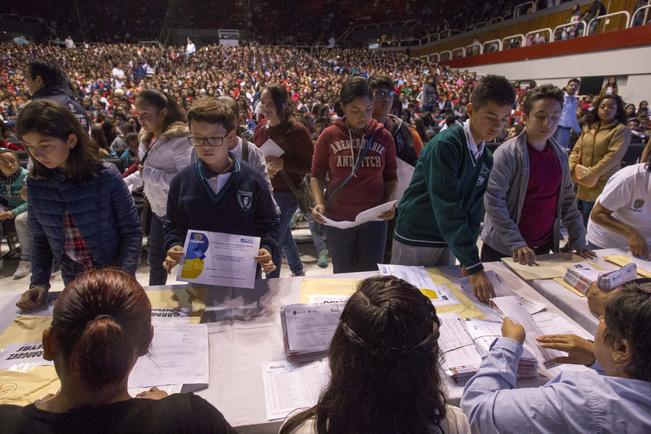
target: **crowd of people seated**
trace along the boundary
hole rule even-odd
[[[402,265],[451,266],[458,260],[477,298],[485,302],[495,293],[481,263],[509,256],[523,264],[535,264],[537,255],[566,250],[591,258],[595,248],[621,247],[649,260],[651,196],[651,140],[636,159],[640,163],[620,168],[633,136],[648,138],[648,102],[627,105],[619,95],[617,76],[606,80],[599,96],[579,99],[580,81],[572,78],[563,89],[550,84],[512,83],[502,75],[481,77],[400,55],[347,49],[314,51],[252,46],[240,47],[156,48],[124,44],[69,47],[1,45],[3,144],[16,148],[0,150],[1,220],[14,222],[24,261],[31,265],[30,284],[16,305],[26,313],[47,304],[52,269],[60,267],[66,288],[55,304],[52,324],[43,335],[45,358],[54,361],[63,389],[25,408],[0,405],[0,415],[9,432],[24,432],[27,426],[49,432],[111,420],[126,432],[175,432],[181,424],[193,432],[232,432],[219,411],[193,395],[166,396],[155,389],[142,396],[160,401],[133,400],[127,392],[128,376],[136,359],[146,353],[153,336],[148,298],[133,277],[139,261],[143,236],[148,237],[149,285],[165,285],[169,271],[180,262],[187,231],[199,229],[260,237],[256,276],[277,277],[285,255],[293,276],[305,274],[289,226],[299,207],[307,216],[321,267],[332,260],[335,273],[371,271],[383,260]],[[330,348],[331,381],[315,406],[290,416],[280,432],[421,432],[521,432],[523,425],[542,432],[560,432],[568,425],[583,433],[608,425],[610,431],[642,432],[651,426],[648,327],[651,316],[649,283],[637,281],[604,295],[590,294],[601,320],[594,343],[555,337],[541,339],[550,348],[572,349],[566,361],[592,367],[596,373],[564,373],[541,388],[513,389],[525,334],[523,327],[505,318],[501,333],[475,376],[466,384],[460,409],[447,405],[438,367],[439,318],[431,303],[414,287],[392,277],[366,279],[346,305]],[[378,220],[345,230],[323,225],[325,219],[352,220],[357,213],[389,201],[397,189],[400,163],[415,167],[399,206],[377,216]],[[279,157],[262,156],[259,147],[271,140],[285,152]],[[134,193],[146,199],[149,217],[135,205]],[[568,229],[568,240],[561,240],[560,222]],[[503,142],[492,155],[487,146]]]

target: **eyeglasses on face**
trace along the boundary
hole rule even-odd
[[[223,145],[227,137],[228,136],[220,137],[217,136],[213,137],[188,136],[188,140],[190,144],[194,147],[218,147]]]
[[[385,90],[376,90],[374,93],[374,97],[379,98],[388,98],[386,97],[392,98],[396,95],[395,91]]]

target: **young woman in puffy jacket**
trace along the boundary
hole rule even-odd
[[[46,303],[53,260],[60,260],[63,280],[66,284],[84,270],[109,266],[116,266],[132,274],[137,270],[142,238],[139,218],[131,195],[117,168],[109,163],[102,164],[98,157],[97,149],[73,113],[68,109],[48,100],[36,100],[27,105],[17,118],[17,132],[29,151],[34,163],[26,183],[29,192],[28,221],[32,239],[32,273],[29,291],[25,292],[17,304],[20,309],[29,310],[39,308]]]

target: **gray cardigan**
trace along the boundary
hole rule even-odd
[[[502,254],[511,255],[513,251],[527,245],[518,228],[529,179],[530,167],[527,146],[526,131],[516,137],[500,145],[494,153],[494,165],[490,174],[484,202],[486,212],[481,238],[488,245]],[[560,241],[560,221],[567,228],[569,236],[568,247],[572,249],[586,248],[585,229],[581,215],[577,208],[577,202],[573,184],[570,175],[567,155],[553,139],[548,140],[559,160],[562,176],[558,197],[557,211],[553,231],[553,250],[558,253]]]

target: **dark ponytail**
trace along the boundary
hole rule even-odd
[[[167,114],[163,122],[163,131],[167,130],[170,126],[172,124],[176,122],[186,122],[185,114],[182,108],[178,104],[174,98],[167,94],[154,89],[146,89],[138,95],[137,99],[142,101],[149,105],[156,107],[158,111],[163,109],[167,109]]]
[[[146,354],[151,338],[151,305],[143,289],[134,277],[123,271],[115,269],[85,271],[69,284],[58,298],[54,308],[53,319],[51,327],[59,349],[67,362],[69,371],[77,374],[87,387],[97,389],[123,381],[128,375],[135,357]]]

